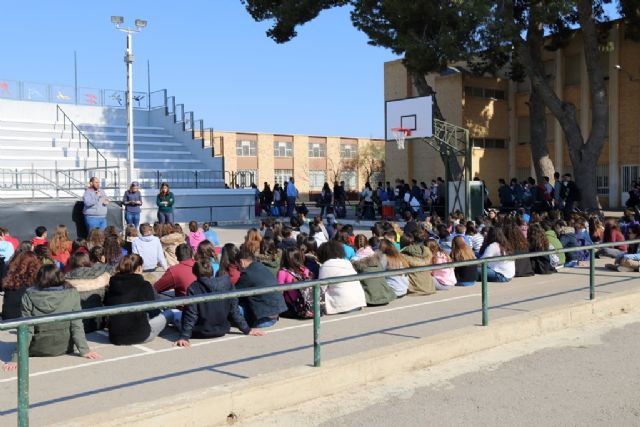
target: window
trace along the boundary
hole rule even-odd
[[[284,183],[289,181],[289,178],[293,176],[293,170],[277,169],[275,170],[274,171],[274,181],[282,186],[284,185]]]
[[[350,191],[354,191],[358,190],[357,175],[355,171],[344,171],[340,173],[340,181],[344,181],[345,183],[345,190]]]
[[[325,144],[319,143],[309,143],[309,158],[322,158],[326,157],[326,148]]]
[[[384,171],[378,171],[372,173],[370,178],[369,181],[372,186],[372,188],[376,188],[378,184],[378,182],[381,182],[384,187],[385,183],[385,176]]]
[[[290,142],[279,141],[275,141],[274,144],[274,157],[293,157],[292,143]]]
[[[358,149],[356,144],[341,144],[341,159],[354,159],[357,155]]]
[[[479,87],[465,86],[465,94],[466,96],[482,98],[493,99],[497,99],[504,100],[506,96],[505,91],[496,89]]]
[[[236,185],[240,188],[247,188],[251,187],[251,184],[259,182],[256,180],[258,179],[257,170],[253,169],[248,169],[246,170],[238,170],[236,173]]]
[[[326,171],[309,171],[309,189],[314,190],[321,190],[323,186],[326,181]]]
[[[236,155],[239,157],[256,157],[256,141],[244,140],[236,140]]]
[[[598,165],[596,169],[596,174],[597,192],[598,196],[608,197],[609,193],[609,171],[608,165]]]
[[[621,167],[621,182],[622,192],[626,193],[632,189],[631,183],[640,180],[640,165],[625,165]]]

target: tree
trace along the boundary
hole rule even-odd
[[[352,169],[356,169],[359,173],[365,177],[365,182],[370,182],[372,176],[375,173],[384,171],[385,163],[385,149],[384,145],[371,143],[359,149],[354,159],[352,159]]]

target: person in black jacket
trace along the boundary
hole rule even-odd
[[[180,337],[175,344],[180,347],[190,347],[189,339],[193,337],[198,338],[215,338],[223,336],[230,331],[230,321],[246,335],[263,336],[265,332],[250,328],[240,312],[237,299],[233,298],[187,305],[182,314],[182,322],[180,330]],[[198,259],[193,266],[193,273],[198,279],[189,286],[186,296],[192,296],[226,292],[234,290],[228,276],[213,278],[213,270],[209,260]]]
[[[248,297],[241,298],[239,304],[244,317],[252,327],[262,328],[273,326],[278,320],[279,314],[288,310],[281,291],[271,293]],[[236,286],[237,290],[271,287],[277,287],[278,283],[274,275],[261,263],[255,261],[255,256],[250,250],[242,249],[238,254],[236,258],[236,263],[240,266],[241,274]]]
[[[156,300],[156,294],[151,284],[143,278],[143,258],[136,254],[131,254],[122,258],[116,268],[114,276],[110,278],[109,286],[104,299],[104,306],[112,306],[139,302],[152,301]],[[116,345],[131,345],[151,341],[164,329],[168,322],[173,321],[173,315],[171,310],[162,311],[156,309],[146,312],[136,312],[111,316],[109,320],[109,340]]]

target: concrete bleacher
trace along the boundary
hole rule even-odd
[[[0,99],[0,203],[14,203],[18,201],[57,199],[77,200],[81,195],[88,178],[93,175],[100,177],[106,193],[113,200],[120,200],[130,181],[127,175],[127,141],[126,110],[121,108]],[[194,133],[163,108],[134,110],[134,178],[141,183],[144,204],[143,221],[155,220],[155,196],[161,182],[169,182],[177,199],[176,220],[252,221],[252,209],[237,209],[253,204],[253,192],[246,190],[224,190],[223,158],[214,156],[211,147],[205,147],[202,140],[194,138]]]

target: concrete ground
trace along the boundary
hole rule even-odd
[[[497,425],[520,426],[571,426],[575,425],[604,426],[623,426],[640,425],[640,366],[637,362],[637,355],[640,350],[640,313],[635,312],[499,347],[449,361],[427,369],[398,376],[352,391],[310,401],[291,410],[278,411],[241,421],[243,427],[321,426],[326,427],[426,426]]]
[[[135,402],[149,401],[183,392],[233,382],[293,366],[310,365],[313,359],[312,339],[313,333],[312,322],[283,319],[264,337],[246,337],[236,333],[214,340],[193,340],[193,349],[182,349],[172,346],[178,334],[169,328],[156,340],[148,344],[126,347],[111,346],[103,332],[88,335],[90,346],[104,356],[103,360],[91,361],[75,356],[31,359],[31,425],[45,425]],[[451,289],[428,297],[406,297],[385,307],[367,308],[358,313],[323,317],[321,330],[323,360],[327,360],[382,346],[410,341],[466,326],[479,325],[481,320],[480,303],[480,284],[472,287]],[[554,275],[517,279],[507,284],[490,284],[489,293],[492,320],[541,308],[586,300],[588,296],[588,268],[565,269]],[[616,273],[597,268],[597,292],[601,295],[629,289],[640,289],[637,273]],[[0,425],[10,425],[15,422],[16,374],[0,372]],[[7,361],[15,346],[15,333],[0,333],[0,358]],[[219,231],[221,241],[237,241],[247,227]],[[598,266],[602,267],[605,261],[598,259]]]

